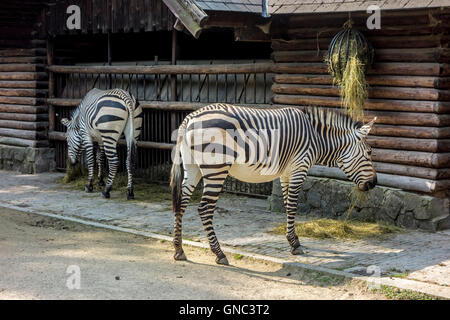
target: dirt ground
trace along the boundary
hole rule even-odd
[[[385,295],[370,292],[365,285],[326,275],[268,263],[261,262],[239,256],[229,256],[231,267],[218,266],[214,262],[214,256],[207,250],[185,247],[189,262],[175,262],[172,257],[173,253],[171,242],[158,241],[135,235],[102,229],[7,209],[0,208],[0,299],[204,299],[384,299]],[[80,288],[69,289],[67,284],[75,286],[78,267],[80,276]]]

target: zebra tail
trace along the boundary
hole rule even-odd
[[[180,149],[183,138],[184,137],[180,134],[177,139],[177,143],[175,149],[175,153],[173,159],[173,163],[172,167],[171,172],[170,184],[172,192],[172,208],[174,213],[178,213],[181,209],[182,187],[182,182],[184,173],[181,165],[182,161],[181,156],[181,151]]]
[[[127,134],[126,138],[127,140],[128,150],[130,158],[130,169],[131,173],[134,173],[135,161],[136,147],[136,143],[134,125],[134,106],[130,106],[128,110],[129,110],[129,112],[126,129],[127,129]]]

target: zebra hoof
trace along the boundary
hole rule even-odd
[[[85,184],[85,192],[89,193],[93,192],[93,185],[91,185],[87,184],[86,186]]]
[[[127,195],[127,200],[133,200],[135,199],[133,191],[128,190]]]
[[[295,248],[291,248],[291,254],[294,255],[303,255],[304,253],[304,252],[301,248],[300,246],[299,246]]]
[[[216,263],[220,265],[229,265],[229,263],[226,257],[227,256],[224,256],[220,258],[218,256],[216,259]]]
[[[108,192],[102,191],[102,194],[103,198],[109,199],[110,197],[110,193]]]
[[[106,185],[105,184],[103,180],[99,180],[98,182],[98,186],[102,187]]]
[[[174,255],[174,259],[177,261],[186,261],[187,259],[185,254],[184,251],[180,251],[182,252],[176,252]]]

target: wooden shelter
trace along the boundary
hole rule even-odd
[[[377,123],[369,138],[381,185],[424,194],[443,199],[448,197],[450,182],[450,34],[450,4],[445,0],[415,1],[411,0],[393,1],[340,0],[336,1],[230,0],[88,0],[56,1],[25,0],[18,5],[15,1],[3,0],[0,6],[0,146],[53,150],[57,168],[64,169],[66,152],[63,129],[58,120],[68,115],[91,87],[123,87],[137,96],[145,110],[143,134],[139,146],[138,168],[152,171],[156,179],[164,180],[172,146],[171,133],[187,113],[209,103],[224,102],[261,107],[304,106],[315,108],[340,108],[339,90],[333,84],[324,61],[324,55],[332,38],[350,17],[356,27],[366,35],[375,49],[375,63],[366,76],[371,89],[365,106],[367,121],[377,115]],[[68,5],[78,5],[81,13],[81,28],[69,31],[66,24]],[[368,17],[367,6],[376,4],[381,8],[381,29],[368,29],[366,23]],[[259,187],[238,185],[232,180],[227,188],[238,192],[267,195],[271,185]],[[320,177],[344,178],[338,169],[318,167],[312,168],[310,174]],[[5,155],[0,154],[0,161],[6,162]]]

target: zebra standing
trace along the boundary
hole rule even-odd
[[[371,159],[371,150],[365,140],[376,119],[365,125],[352,120],[349,116],[339,112],[314,108],[305,112],[295,108],[269,109],[255,109],[223,104],[213,104],[195,111],[186,117],[179,128],[171,176],[172,198],[173,210],[175,215],[174,234],[175,260],[186,260],[182,245],[182,219],[191,195],[199,181],[203,177],[203,193],[198,211],[212,250],[217,257],[215,261],[219,264],[228,264],[227,258],[222,251],[215,234],[212,221],[219,194],[228,175],[243,181],[253,183],[268,182],[280,177],[287,217],[287,239],[294,255],[303,253],[294,228],[294,222],[299,192],[310,167],[316,164],[339,167],[364,192],[374,187],[377,181],[376,174]],[[184,174],[180,167],[182,162]]]
[[[98,142],[99,150],[97,154],[99,186],[104,185],[103,178],[103,171],[105,154],[108,161],[109,171],[107,182],[102,194],[106,198],[110,198],[110,193],[119,162],[117,152],[117,143],[123,132],[127,143],[127,158],[128,186],[127,199],[134,199],[132,176],[135,158],[136,140],[140,134],[142,123],[142,108],[131,94],[121,89],[103,90],[94,88],[88,92],[72,115],[71,120],[65,118],[60,121],[67,127],[68,154],[71,164],[75,164],[82,149],[86,150],[86,158],[88,166],[88,183],[85,188],[86,192],[93,192],[94,160],[94,142]]]

